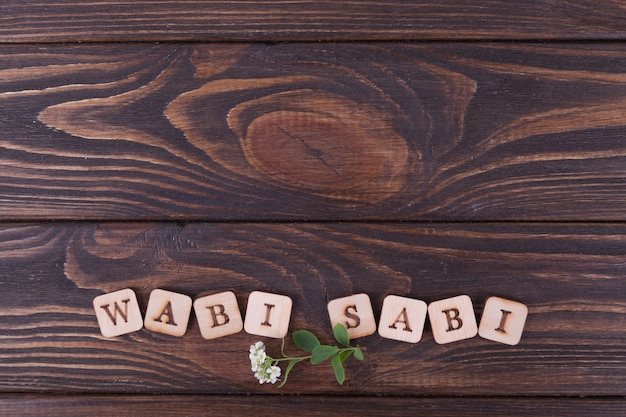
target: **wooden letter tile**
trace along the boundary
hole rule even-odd
[[[201,334],[204,339],[214,339],[240,332],[243,328],[243,323],[235,294],[231,291],[227,291],[195,299],[193,304]]]
[[[345,324],[351,339],[367,336],[376,332],[376,322],[374,316],[370,299],[367,294],[363,293],[332,300],[329,302],[327,307],[332,327],[339,323]]]
[[[424,301],[403,297],[393,295],[389,295],[384,299],[378,328],[378,332],[382,337],[411,343],[416,343],[421,339],[427,313],[427,305]]]
[[[186,332],[190,314],[192,301],[190,297],[186,295],[155,288],[151,293],[146,312],[144,326],[149,330],[170,335],[179,337],[183,336]]]
[[[486,302],[481,320],[479,330],[479,335],[484,338],[490,340],[510,345],[514,345],[518,344],[521,338],[528,312],[527,306],[521,303],[497,297],[489,297]]]
[[[431,303],[428,307],[428,312],[435,341],[440,344],[443,344],[474,337],[477,333],[477,324],[470,296],[464,295],[454,297],[438,301]]]
[[[286,296],[263,292],[255,291],[249,294],[244,326],[245,331],[250,334],[275,338],[282,338],[286,336],[288,331],[292,305],[292,300]]]
[[[143,327],[143,321],[135,293],[130,289],[125,289],[94,297],[93,304],[102,335],[106,337],[113,337],[137,331]]]

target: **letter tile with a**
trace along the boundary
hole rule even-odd
[[[415,299],[392,295],[388,295],[383,301],[382,310],[378,328],[379,335],[385,338],[397,340],[412,343],[416,343],[422,338],[423,330],[427,313],[427,304],[423,301]]]
[[[146,312],[144,323],[145,328],[152,331],[166,334],[178,337],[182,337],[186,332],[191,310],[192,301],[190,297],[186,295],[160,289],[154,289],[151,293]]]

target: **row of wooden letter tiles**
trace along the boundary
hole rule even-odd
[[[474,337],[478,334],[486,339],[515,346],[520,341],[528,312],[527,306],[518,302],[497,297],[491,297],[486,300],[479,327],[477,323],[470,296],[462,295],[433,302],[428,305],[422,300],[390,295],[384,299],[378,327],[378,332],[382,337],[416,344],[421,338],[428,313],[434,338],[437,343],[443,344]],[[251,292],[248,299],[245,321],[241,315],[235,295],[231,290],[195,299],[193,305],[202,337],[206,339],[213,339],[237,333],[243,329],[250,334],[275,338],[284,338],[288,331],[293,301],[287,296],[258,291]],[[93,302],[98,322],[103,336],[112,337],[137,331],[145,326],[148,330],[179,337],[185,334],[193,303],[190,296],[157,288],[151,292],[144,320],[141,314],[135,293],[129,288],[97,296]],[[367,336],[376,332],[376,324],[369,295],[362,293],[332,300],[327,304],[331,325],[341,323],[345,325],[351,339]]]

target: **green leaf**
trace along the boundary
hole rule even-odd
[[[362,361],[364,360],[364,356],[362,350],[358,348],[355,348],[354,351],[354,356],[357,360]]]
[[[336,355],[332,357],[331,362],[335,375],[337,382],[341,385],[342,385],[345,379],[345,371],[341,360],[340,355]]]
[[[330,358],[336,354],[339,350],[339,348],[335,346],[325,345],[319,345],[313,349],[312,353],[311,362],[313,364],[318,364]]]
[[[334,336],[338,343],[339,343],[344,346],[348,347],[350,344],[350,339],[346,328],[343,324],[339,323],[337,323],[333,328],[333,332]]]
[[[351,349],[349,350],[345,350],[339,354],[340,358],[341,361],[343,362],[349,358],[353,353],[353,350]]]
[[[320,346],[320,342],[316,336],[311,332],[307,330],[297,330],[292,333],[292,337],[294,344],[305,352],[312,353],[316,347]]]
[[[295,364],[299,362],[299,360],[293,360],[289,362],[289,363],[285,370],[285,371],[282,376],[282,381],[278,388],[280,388],[286,384],[288,376],[290,372],[295,365]]]

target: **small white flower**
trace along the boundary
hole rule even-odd
[[[260,385],[261,384],[271,381],[263,374],[263,372],[259,370],[259,371],[254,374],[254,375],[258,380]]]
[[[264,378],[259,372],[255,372],[254,376],[256,377],[260,384],[263,384],[264,382]]]
[[[277,381],[281,374],[281,368],[275,365],[267,369],[267,373],[269,376],[269,381],[273,384]]]
[[[250,353],[256,352],[261,350],[265,350],[265,347],[263,342],[261,341],[259,341],[254,344],[250,346]]]
[[[253,369],[264,362],[266,360],[267,356],[263,342],[258,342],[250,346],[250,351],[249,358],[251,362]]]
[[[266,354],[264,342],[258,342],[250,346],[249,354],[249,358],[251,362],[251,369],[255,377],[259,382],[260,384],[269,383],[275,383],[281,375],[281,368],[273,364],[274,360]]]

